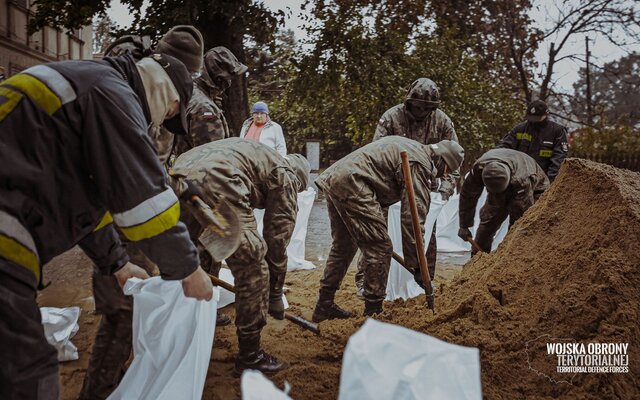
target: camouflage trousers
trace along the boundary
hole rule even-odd
[[[235,320],[240,352],[248,352],[258,350],[259,348],[261,330],[266,324],[268,307],[269,285],[269,270],[265,260],[266,246],[264,239],[256,232],[255,219],[249,228],[242,230],[240,247],[225,261],[234,276],[236,316]]]
[[[429,272],[431,280],[435,279],[435,275],[437,256],[437,251],[436,228],[434,223],[433,229],[427,249],[426,254],[426,258]],[[363,289],[364,281],[364,274],[363,265],[364,259],[361,253],[357,265],[357,271],[355,277],[355,281],[357,289]],[[389,217],[388,216],[388,208],[383,208],[385,218]]]
[[[124,295],[115,277],[102,274],[95,268],[92,282],[96,313],[101,314],[101,320],[97,331],[79,400],[93,400],[106,399],[116,388],[119,384],[126,371],[126,364],[132,352],[132,329],[133,301],[131,297]],[[155,265],[132,243],[128,243],[127,251],[133,263],[145,269],[150,275],[154,275]]]
[[[509,217],[509,228],[515,223],[533,203],[532,198],[528,196],[514,196],[507,192],[497,194],[489,193],[486,201],[480,211],[480,223],[476,234],[475,239],[481,249],[485,252],[490,252],[492,247],[493,240],[496,233],[506,218]]]
[[[59,396],[59,385],[57,351],[46,340],[43,329],[40,310],[36,301],[37,292],[35,275],[24,267],[0,258],[0,399],[7,400],[57,400]]]
[[[320,283],[320,301],[328,301],[333,299],[358,249],[362,252],[362,258],[359,263],[362,267],[364,296],[367,302],[382,302],[386,296],[386,286],[393,247],[387,231],[387,222],[382,208],[372,193],[362,194],[357,198],[340,199],[330,193],[326,193],[328,211],[331,225],[332,245],[327,261],[323,277]]]
[[[234,277],[236,318],[235,317],[236,330],[241,351],[259,350],[261,329],[265,326],[268,307],[269,285],[269,269],[265,260],[267,249],[266,241],[259,235],[255,218],[252,209],[238,206],[234,208],[243,226],[239,248],[228,258],[226,262]],[[197,244],[197,239],[203,230],[196,218],[186,209],[185,209],[180,219],[186,224],[193,242]],[[218,275],[221,266],[220,262],[214,262],[206,250],[198,243],[199,255],[203,269],[214,275]]]

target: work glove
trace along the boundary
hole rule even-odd
[[[466,241],[470,238],[472,238],[472,235],[470,230],[468,229],[470,228],[460,228],[458,232],[458,236],[463,240]]]
[[[193,196],[197,196],[203,200],[204,200],[204,195],[199,185],[192,181],[186,179],[182,181],[183,185],[182,192],[179,197],[180,200],[184,202],[191,202],[193,197]]]
[[[448,201],[451,195],[453,195],[455,191],[455,186],[453,183],[446,180],[442,179],[440,185],[438,189],[438,191],[441,195],[441,196],[444,201]]]

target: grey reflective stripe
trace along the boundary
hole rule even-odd
[[[20,223],[18,219],[11,215],[1,210],[0,211],[0,234],[10,237],[14,239],[32,252],[37,255],[37,250],[35,244],[31,235],[24,226]]]
[[[169,188],[153,197],[146,200],[130,210],[120,213],[113,213],[113,219],[116,224],[121,227],[129,227],[141,224],[149,220],[165,211],[177,202],[178,200],[172,189]]]
[[[60,99],[63,105],[76,99],[76,94],[73,88],[70,84],[67,79],[62,76],[59,72],[45,65],[37,65],[26,70],[23,72],[37,78],[48,86]]]

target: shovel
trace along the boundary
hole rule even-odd
[[[410,166],[407,151],[402,151],[401,153],[402,167],[409,203],[415,240],[416,251],[418,256],[419,266],[422,278],[425,288],[425,292],[427,299],[427,307],[434,312],[434,299],[433,290],[431,284],[431,278],[428,269],[423,240],[420,227],[420,223],[418,213],[414,192],[413,182],[410,170]]]
[[[317,335],[321,333],[318,325],[303,318],[285,311],[283,316],[288,320],[303,328],[312,332]],[[221,287],[235,294],[235,287],[229,283],[224,281],[213,275],[209,274],[208,275],[214,285]]]
[[[232,255],[238,249],[240,242],[240,224],[236,214],[224,199],[218,199],[216,205],[212,208],[197,196],[192,196],[190,207],[196,219],[204,229],[198,240],[211,256],[215,262],[220,262]]]

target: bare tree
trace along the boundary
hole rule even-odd
[[[531,87],[539,87],[538,97],[545,100],[552,94],[554,83],[553,77],[555,69],[559,62],[570,59],[577,60],[582,59],[582,48],[573,46],[573,41],[584,35],[597,36],[605,39],[614,46],[625,48],[631,45],[640,43],[640,6],[638,2],[625,0],[564,0],[555,3],[546,9],[548,20],[552,21],[551,25],[542,30],[541,42],[548,43],[547,59],[542,65],[542,70],[539,76],[528,76],[526,67],[522,62],[523,56],[530,52],[535,50],[535,46],[518,41],[518,36],[514,36],[510,42],[512,58],[515,67],[520,73],[522,88],[527,101],[531,101],[534,93]]]

